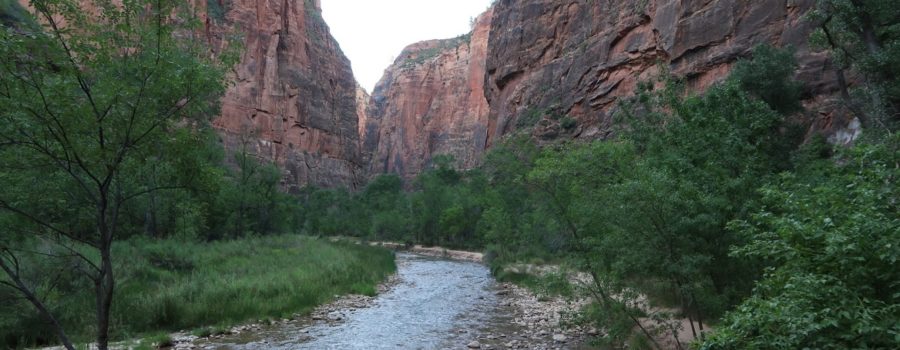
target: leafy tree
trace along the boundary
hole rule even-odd
[[[333,204],[334,200],[334,196],[333,192],[327,190],[319,189],[313,186],[308,186],[302,189],[300,193],[302,211],[304,216],[303,229],[307,234],[316,235],[326,232],[326,227],[330,226],[331,219],[329,216],[330,208]]]
[[[752,59],[739,61],[730,75],[729,80],[735,81],[742,90],[764,101],[774,110],[783,115],[789,115],[802,110],[801,100],[803,87],[801,83],[792,79],[797,66],[793,50],[776,48],[769,45],[761,45],[754,48]]]
[[[818,0],[816,10],[810,16],[820,25],[812,38],[814,42],[830,50],[837,66],[837,79],[842,91],[842,95],[847,105],[861,121],[864,127],[894,129],[900,115],[900,47],[900,3],[893,0]],[[863,83],[856,96],[851,96],[850,85],[846,76],[846,71],[853,71],[861,74]]]
[[[579,235],[591,238],[577,240],[573,249],[603,283],[609,295],[622,295],[617,300],[646,312],[650,309],[634,301],[646,295],[657,301],[673,301],[689,321],[695,337],[704,330],[704,322],[714,319],[749,293],[756,270],[755,262],[729,256],[729,247],[742,242],[742,238],[726,230],[727,222],[746,216],[758,198],[755,190],[781,170],[791,168],[788,155],[796,143],[783,133],[784,117],[776,108],[785,113],[795,110],[796,100],[776,98],[766,94],[767,89],[796,90],[796,84],[775,75],[784,73],[774,69],[760,75],[757,69],[792,62],[790,55],[758,48],[755,59],[738,64],[736,75],[698,96],[685,95],[679,85],[671,82],[661,91],[640,93],[626,108],[629,129],[622,132],[628,146],[616,151],[608,145],[570,149],[555,157],[544,157],[538,163],[537,171],[545,164],[558,164],[547,168],[559,169],[544,176],[546,183],[557,187],[572,181],[567,197],[554,200],[576,210],[563,221],[574,222],[567,227],[585,227]],[[659,332],[676,332],[674,324],[662,321],[656,329],[643,331],[650,340]],[[769,83],[748,84],[750,74]],[[622,315],[634,318],[627,310],[620,308]]]
[[[372,229],[372,222],[371,211],[361,197],[355,195],[344,189],[321,189],[307,186],[301,193],[301,206],[304,218],[300,224],[308,234],[336,236],[338,235],[358,237],[365,237]]]
[[[547,149],[535,162],[535,166],[528,174],[528,183],[543,200],[539,202],[534,214],[539,214],[543,222],[552,222],[556,224],[556,232],[565,233],[561,237],[567,261],[591,275],[593,282],[588,289],[606,319],[596,319],[600,325],[610,331],[610,342],[630,338],[633,329],[638,329],[655,348],[661,348],[655,340],[657,331],[646,326],[639,319],[644,313],[639,307],[641,296],[626,285],[626,279],[616,272],[617,266],[634,263],[641,252],[639,246],[644,243],[623,236],[632,233],[619,230],[613,223],[615,214],[621,214],[614,208],[624,206],[612,189],[626,179],[629,171],[635,164],[634,149],[629,143],[611,142],[595,142],[585,145],[571,144],[555,149]]]
[[[784,163],[780,127],[783,117],[746,93],[733,81],[709,89],[702,97],[689,97],[683,100],[666,100],[663,105],[674,113],[659,119],[665,121],[665,128],[652,135],[639,135],[634,141],[644,141],[642,155],[645,173],[635,178],[635,188],[652,192],[656,185],[668,187],[668,199],[680,202],[671,204],[679,210],[655,212],[654,207],[647,207],[651,212],[634,207],[632,212],[639,216],[650,218],[663,215],[664,220],[655,224],[675,231],[676,236],[690,237],[705,246],[684,250],[696,252],[705,251],[711,253],[707,272],[722,278],[715,283],[723,287],[732,274],[726,271],[714,272],[714,268],[727,268],[727,247],[735,241],[723,231],[727,222],[744,214],[748,205],[754,201],[756,188],[780,169],[791,167]],[[661,204],[664,198],[658,198],[655,202]]]
[[[211,237],[206,235],[215,224],[218,213],[211,215],[225,182],[225,170],[222,165],[223,151],[218,143],[218,136],[210,127],[199,126],[195,128],[181,128],[170,131],[170,138],[163,140],[154,146],[153,162],[149,162],[138,173],[137,181],[148,187],[155,187],[164,184],[169,187],[164,191],[154,191],[135,199],[131,205],[123,209],[123,219],[130,225],[123,225],[120,236],[125,237],[140,235],[157,238],[178,237],[188,241]]]
[[[895,135],[886,143],[862,144],[846,152],[839,165],[828,159],[797,173],[783,175],[778,182],[762,189],[765,206],[750,218],[733,222],[730,228],[747,237],[748,242],[734,250],[734,254],[762,259],[772,264],[750,298],[726,317],[721,328],[702,348],[707,349],[770,349],[803,348],[839,349],[854,348],[896,348],[900,334],[900,274],[896,268],[900,253],[900,223],[896,182],[900,176],[899,139]]]
[[[168,144],[172,130],[204,121],[216,112],[218,98],[223,92],[224,73],[197,40],[180,40],[192,34],[196,23],[187,4],[179,1],[127,1],[117,6],[108,1],[89,1],[95,11],[84,11],[81,2],[67,0],[43,1],[30,1],[43,25],[41,32],[6,28],[0,30],[0,184],[5,189],[0,196],[0,221],[4,222],[0,251],[0,265],[6,276],[0,284],[17,291],[34,306],[69,350],[75,347],[40,295],[55,286],[32,279],[49,277],[29,275],[27,263],[34,261],[33,244],[50,245],[41,252],[44,261],[56,261],[58,269],[79,271],[91,282],[96,298],[97,345],[102,350],[108,349],[111,304],[116,287],[110,249],[128,224],[122,214],[137,199],[171,186],[166,183],[150,184],[140,180],[142,171],[162,160],[155,146]]]
[[[255,131],[245,129],[238,136],[240,144],[233,156],[233,165],[220,189],[214,209],[216,212],[214,216],[221,219],[209,238],[225,238],[215,235],[216,233],[225,234],[230,238],[241,237],[247,234],[265,234],[278,233],[288,228],[292,219],[291,211],[296,207],[292,198],[281,192],[280,185],[282,176],[281,172],[276,166],[258,158],[253,152],[252,144],[258,141]]]
[[[518,255],[532,254],[538,242],[535,238],[533,221],[534,195],[527,183],[527,176],[540,154],[538,147],[524,134],[514,134],[493,148],[486,154],[482,168],[484,179],[482,187],[473,189],[480,194],[480,200],[485,209],[484,215],[478,224],[477,230],[488,245],[488,254],[500,258],[495,263],[502,263],[504,259],[513,259]]]
[[[382,209],[389,207],[392,198],[400,194],[402,190],[402,181],[400,177],[395,174],[385,174],[377,177],[368,184],[363,192],[364,199],[367,203],[371,203],[370,206]]]
[[[377,176],[365,189],[361,199],[365,204],[371,215],[371,236],[376,239],[391,240],[406,240],[408,233],[408,206],[405,194],[403,193],[402,180],[395,174]]]
[[[453,201],[454,194],[452,188],[460,182],[462,176],[452,166],[454,160],[452,156],[439,155],[432,158],[432,166],[417,178],[415,186],[417,192],[410,197],[415,241],[430,245],[440,244],[445,237],[440,224],[441,216],[445,210],[449,208]]]

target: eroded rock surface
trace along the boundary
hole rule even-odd
[[[437,154],[453,155],[459,168],[477,167],[485,151],[507,134],[526,128],[537,141],[563,138],[602,139],[612,135],[612,117],[621,98],[631,96],[638,83],[658,75],[661,68],[686,78],[690,87],[699,91],[725,78],[736,61],[749,55],[754,46],[764,43],[795,48],[800,66],[796,77],[805,83],[808,112],[805,116],[812,130],[825,132],[836,143],[850,143],[861,132],[834,97],[837,87],[827,54],[810,49],[807,38],[814,25],[804,19],[816,0],[499,0],[475,22],[472,33],[454,39],[426,41],[407,46],[369,97],[356,83],[348,62],[321,16],[318,0],[196,0],[206,21],[205,38],[219,51],[230,34],[242,37],[241,61],[232,69],[233,82],[223,100],[222,115],[213,122],[221,132],[225,148],[233,153],[244,145],[261,158],[274,161],[284,170],[284,188],[296,189],[305,185],[359,187],[376,174],[394,172],[409,180],[426,168]]]
[[[371,174],[396,173],[408,179],[420,173],[431,161],[434,155],[452,155],[460,168],[476,167],[486,147],[489,108],[484,92],[485,62],[492,15],[489,11],[476,19],[473,31],[469,34],[454,39],[426,41],[411,45],[404,50],[373,91],[368,110],[363,149],[371,155],[369,170]]]
[[[419,173],[437,153],[454,155],[460,168],[476,167],[486,149],[508,133],[527,129],[537,141],[550,141],[561,138],[604,139],[613,133],[613,116],[621,98],[632,96],[639,82],[652,80],[663,69],[686,79],[690,88],[698,92],[725,78],[737,60],[748,57],[754,47],[762,43],[794,47],[799,64],[797,78],[805,83],[808,111],[805,118],[813,130],[828,133],[836,143],[845,142],[857,133],[834,97],[837,87],[827,54],[810,49],[808,38],[814,25],[803,17],[814,6],[815,0],[653,0],[637,1],[615,0],[499,0],[478,22],[470,41],[430,41],[410,45],[388,71],[372,96],[363,149],[372,154],[369,164],[370,173],[395,172],[408,179]]]
[[[227,151],[234,152],[245,143],[260,158],[273,161],[283,169],[285,188],[294,189],[308,184],[331,187],[338,186],[357,187],[360,183],[360,171],[363,160],[359,148],[359,134],[358,89],[348,60],[343,54],[322,17],[318,0],[211,0],[199,2],[201,7],[208,6],[205,18],[207,40],[220,48],[228,34],[242,37],[240,61],[232,70],[233,82],[222,101],[222,112],[213,125],[220,131]]]
[[[809,119],[818,119],[821,110],[823,117],[834,118],[830,111],[835,108],[826,97],[835,93],[834,73],[829,70],[827,54],[810,50],[807,43],[812,24],[802,18],[814,5],[815,0],[656,0],[636,1],[614,0],[593,1],[585,0],[501,0],[496,3],[488,48],[486,94],[490,107],[489,145],[501,135],[536,124],[533,133],[537,138],[552,139],[562,135],[580,138],[605,138],[611,133],[612,115],[619,99],[633,94],[637,84],[658,74],[660,66],[686,79],[692,89],[701,90],[726,77],[736,60],[748,56],[754,46],[764,43],[795,48],[800,66],[796,75],[809,87],[807,97],[816,102]],[[848,120],[814,121],[834,129],[846,127]],[[578,122],[568,129],[560,125],[566,115]]]

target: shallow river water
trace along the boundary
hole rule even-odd
[[[378,296],[371,307],[344,312],[341,322],[329,324],[322,322],[307,324],[298,323],[281,325],[245,336],[232,339],[226,338],[217,340],[215,344],[205,344],[204,348],[227,349],[459,349],[486,332],[506,327],[509,323],[510,311],[502,305],[496,293],[496,283],[485,266],[475,263],[446,260],[401,253],[397,257],[399,282],[388,291]]]

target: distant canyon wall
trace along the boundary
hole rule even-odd
[[[836,111],[832,97],[837,89],[834,73],[830,68],[827,54],[810,49],[807,39],[814,25],[804,20],[816,0],[499,0],[477,23],[469,40],[426,41],[409,46],[386,72],[371,98],[363,150],[372,155],[368,159],[370,176],[391,171],[409,179],[423,170],[435,154],[452,154],[461,168],[477,167],[485,150],[509,133],[528,128],[537,141],[562,138],[601,139],[611,136],[613,118],[619,99],[633,95],[638,82],[658,76],[661,66],[684,79],[698,92],[725,78],[736,61],[747,56],[760,43],[794,47],[800,64],[796,77],[805,83],[811,111],[806,117],[816,129],[831,132],[848,128],[848,119]]]
[[[471,33],[453,39],[425,41],[408,46],[388,69],[373,91],[367,113],[363,150],[368,156],[370,174],[396,173],[409,180],[420,172],[431,162],[433,155],[452,155],[460,168],[470,168],[477,165],[486,147],[489,106],[484,94],[486,57],[493,13],[489,11],[476,18]]]

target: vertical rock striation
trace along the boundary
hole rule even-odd
[[[371,174],[396,173],[407,179],[412,178],[424,169],[435,155],[452,155],[460,168],[476,167],[486,147],[489,109],[484,92],[485,64],[492,17],[492,12],[488,11],[476,19],[471,33],[452,39],[425,41],[408,46],[388,69],[373,91],[368,109],[362,148],[369,158],[369,170]]]
[[[365,140],[367,131],[366,127],[368,120],[367,110],[370,98],[370,96],[366,90],[357,83],[356,94],[356,101],[358,120],[358,126],[359,146],[363,147],[363,140]],[[364,152],[362,156],[366,156]]]
[[[284,186],[290,190],[306,185],[355,187],[359,185],[363,159],[359,147],[357,85],[348,60],[343,54],[322,17],[318,0],[201,0],[199,6],[206,7],[206,37],[215,46],[221,47],[226,36],[234,34],[242,38],[240,61],[232,70],[233,82],[222,101],[222,114],[214,120],[214,125],[221,133],[226,151],[233,152],[245,143],[257,157],[276,162],[284,172]]]

